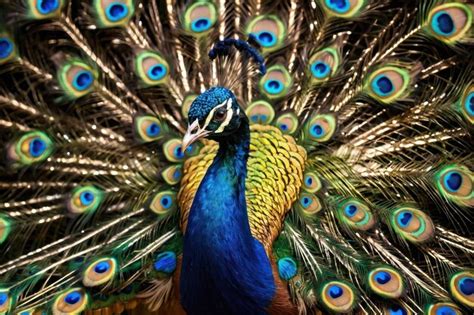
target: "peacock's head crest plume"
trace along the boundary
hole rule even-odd
[[[209,89],[194,99],[190,107],[188,113],[188,119],[189,125],[186,133],[183,139],[182,148],[183,152],[191,144],[199,139],[206,137],[218,141],[235,132],[239,127],[243,119],[248,120],[246,114],[240,107],[234,94],[227,88],[219,86]],[[245,57],[252,60],[259,65],[260,74],[264,75],[267,70],[262,56],[256,48],[251,45],[255,44],[258,45],[255,36],[251,34],[248,41],[229,38],[216,42],[214,46],[209,52],[209,58],[213,60],[220,56],[228,56],[232,48],[234,48],[243,53]]]

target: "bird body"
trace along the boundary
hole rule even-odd
[[[207,314],[411,314],[448,315],[470,314],[474,308],[474,242],[472,238],[473,177],[473,5],[468,1],[317,0],[311,1],[113,0],[25,0],[0,2],[0,252],[0,314]]]
[[[270,262],[262,245],[251,235],[245,198],[245,183],[250,140],[250,133],[248,123],[242,123],[234,136],[222,142],[216,156],[201,182],[194,198],[184,236],[183,258],[180,282],[181,300],[185,309],[190,314],[238,314],[243,311],[252,314],[263,314],[273,297],[275,288]]]

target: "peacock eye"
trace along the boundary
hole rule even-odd
[[[11,295],[9,293],[8,289],[0,288],[0,313],[3,314],[4,314],[9,311],[12,303]]]
[[[262,52],[265,53],[274,51],[282,47],[284,43],[286,36],[287,32],[286,27],[282,20],[278,17],[274,15],[259,15],[252,19],[247,26],[246,31],[247,34],[253,34],[256,40],[261,47]]]
[[[425,314],[430,315],[445,315],[443,314],[452,315],[460,315],[462,314],[460,310],[455,304],[447,302],[437,302],[439,303],[435,303],[428,306],[425,312]]]
[[[59,15],[61,10],[65,3],[65,1],[61,0],[28,0],[27,3],[29,14],[29,16],[35,19],[43,19],[55,17]]]
[[[155,141],[163,137],[164,132],[164,126],[162,122],[157,118],[153,116],[145,115],[147,116],[138,116],[134,118],[134,129],[136,138],[141,142],[150,142]]]
[[[133,16],[135,9],[134,2],[131,0],[93,0],[93,9],[94,9],[98,26],[104,28],[125,26]]]
[[[440,194],[451,201],[461,206],[472,206],[474,202],[473,183],[472,174],[466,166],[459,164],[452,164],[442,167],[435,175],[435,182]]]
[[[408,309],[401,305],[397,304],[393,304],[386,307],[385,310],[384,314],[391,315],[412,315],[413,313]]]
[[[176,268],[177,262],[176,254],[174,252],[170,251],[166,251],[157,255],[155,260],[153,264],[154,269],[159,272],[165,273],[166,274],[170,274],[174,272]]]
[[[12,39],[8,36],[4,34],[0,34],[0,64],[4,63],[12,59],[15,55],[15,45]]]
[[[468,32],[472,23],[473,14],[471,9],[468,5],[461,3],[444,3],[433,8],[429,13],[426,27],[429,33],[440,40],[448,43],[452,43],[461,40]]]
[[[361,201],[355,198],[347,198],[340,203],[338,209],[338,217],[341,221],[343,223],[349,227],[356,230],[365,231],[373,227],[375,223],[375,219],[368,205]]]
[[[217,110],[214,113],[213,117],[213,121],[217,122],[221,122],[226,118],[227,110],[225,108],[221,108]]]
[[[20,165],[30,165],[37,162],[43,161],[48,158],[51,154],[53,150],[53,143],[51,139],[44,133],[39,131],[33,131],[25,133],[22,137],[11,144],[8,148],[8,157],[12,162],[16,162]]]
[[[246,113],[249,118],[251,124],[268,124],[272,122],[275,116],[275,112],[271,104],[263,100],[257,100],[249,105],[246,110]]]
[[[68,290],[64,291],[57,296],[52,307],[53,314],[79,314],[86,309],[88,303],[89,297],[85,291],[81,288],[73,288]]]
[[[376,294],[382,297],[387,298],[391,298],[395,299],[399,298],[402,294],[404,290],[404,283],[402,277],[398,271],[388,266],[381,266],[370,271],[368,278],[368,283],[371,290]]]
[[[100,258],[90,263],[84,271],[82,281],[85,287],[92,287],[101,285],[106,283],[112,280],[117,270],[117,263],[115,259],[110,257],[103,257],[105,258]]]
[[[185,12],[183,22],[184,29],[194,36],[197,37],[203,36],[210,32],[216,23],[218,18],[216,6],[212,2],[204,1],[198,1],[188,7]]]
[[[309,61],[309,67],[311,82],[317,84],[326,81],[331,78],[335,74],[339,67],[340,61],[339,52],[334,48],[330,47],[322,50],[312,55]]]
[[[429,216],[420,210],[414,208],[401,206],[401,207],[396,208],[391,217],[391,224],[395,231],[398,234],[405,239],[415,244],[424,242],[430,240],[434,235],[434,224]]]
[[[97,210],[101,203],[103,199],[104,195],[103,191],[91,185],[76,187],[72,192],[70,197],[67,201],[67,208],[70,213],[76,214],[80,214],[93,212]]]
[[[450,286],[449,288],[452,296],[459,302],[469,307],[474,307],[474,272],[468,270],[464,270],[457,273],[452,276],[450,280]]]
[[[176,193],[170,190],[166,190],[157,193],[153,196],[152,196],[148,202],[148,207],[151,211],[160,216],[166,216],[172,213],[177,209],[176,200]]]
[[[281,65],[275,65],[267,69],[267,73],[260,79],[259,83],[259,87],[260,91],[263,95],[269,99],[277,99],[283,97],[287,95],[292,86],[293,81],[291,75],[285,67]]]
[[[169,66],[167,62],[159,53],[150,51],[144,51],[137,55],[135,62],[135,69],[136,73],[140,79],[141,83],[146,87],[161,85],[168,83],[169,73]]]
[[[380,68],[372,72],[367,83],[367,90],[370,95],[383,103],[388,104],[404,97],[410,85],[411,80],[409,71],[405,68],[387,65]]]
[[[329,282],[324,285],[321,291],[321,303],[329,310],[336,313],[347,313],[352,310],[356,303],[355,293],[353,289],[347,284],[341,281],[334,280]]]
[[[472,124],[474,124],[474,84],[472,84],[466,88],[465,89],[463,95],[458,103],[458,104],[460,111],[465,118]]]
[[[86,95],[92,91],[97,77],[97,73],[87,64],[79,60],[72,60],[63,64],[60,68],[58,74],[58,80],[61,87],[66,94],[71,98],[75,99]]]
[[[350,18],[355,16],[363,9],[366,4],[366,1],[360,0],[322,0],[323,7],[329,15],[333,15],[339,17],[346,18]]]

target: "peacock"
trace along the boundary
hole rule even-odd
[[[268,315],[317,314],[458,315],[474,313],[474,172],[474,52],[473,3],[468,0],[275,0],[0,0],[0,314],[55,314]]]

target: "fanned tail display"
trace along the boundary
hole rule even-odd
[[[0,0],[0,314],[341,314],[471,314],[474,310],[473,168],[474,78],[474,4],[468,0],[451,1],[299,0],[277,1],[247,0],[89,0]]]

